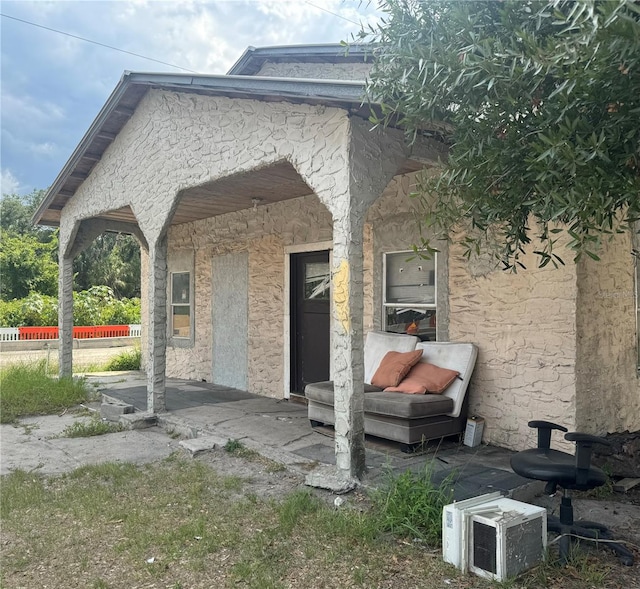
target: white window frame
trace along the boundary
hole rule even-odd
[[[193,321],[193,298],[194,300],[193,292],[192,275],[191,271],[185,270],[170,272],[171,289],[170,290],[171,326],[171,338],[185,341],[183,340],[191,340],[193,337],[194,322]],[[185,274],[188,276],[189,290],[189,298],[187,303],[174,303],[173,291],[174,287],[174,276],[179,275],[180,274]],[[173,310],[177,307],[189,307],[189,335],[175,335],[174,322],[175,314]]]
[[[399,250],[397,251],[389,251],[383,253],[382,299],[382,322],[383,330],[387,331],[387,309],[391,308],[394,309],[419,309],[432,310],[436,311],[436,320],[437,322],[438,304],[438,253],[433,253],[434,273],[434,303],[410,303],[404,304],[392,302],[387,302],[387,256],[398,254],[406,254],[408,258],[412,255],[418,255],[412,250]]]

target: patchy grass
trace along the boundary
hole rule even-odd
[[[82,437],[89,437],[121,432],[125,428],[119,423],[114,423],[102,420],[99,415],[94,414],[89,421],[76,421],[64,429],[59,437],[75,438]]]
[[[105,371],[117,371],[140,370],[141,364],[142,353],[140,348],[135,348],[131,350],[124,351],[107,362],[104,368]]]
[[[223,449],[230,454],[244,459],[253,462],[259,463],[266,467],[268,472],[280,472],[285,470],[285,466],[282,464],[264,457],[256,451],[248,448],[240,441],[236,439],[229,439]]]
[[[15,364],[2,369],[0,373],[0,423],[10,423],[21,417],[31,415],[53,414],[89,400],[89,389],[84,380],[75,378],[54,378],[48,375],[45,361],[32,364]]]
[[[94,587],[221,588],[234,587],[269,588],[374,587],[404,589],[418,587],[489,588],[497,585],[473,576],[462,575],[442,562],[439,549],[399,538],[382,530],[377,506],[371,509],[364,498],[357,504],[352,496],[347,507],[337,510],[310,490],[298,490],[274,500],[255,492],[250,479],[222,476],[204,463],[175,455],[158,464],[139,467],[118,463],[84,467],[61,477],[46,478],[20,471],[3,478],[1,511],[3,538],[0,548],[3,566],[3,587]],[[547,588],[582,589],[586,587],[619,588],[620,565],[613,570],[590,558],[563,568],[548,563],[504,587],[535,589]]]

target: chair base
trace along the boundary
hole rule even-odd
[[[559,546],[559,554],[561,562],[566,563],[570,558],[572,541],[582,539],[593,540],[597,544],[599,539],[607,542],[602,542],[602,546],[606,547],[615,552],[623,565],[632,566],[634,562],[634,558],[633,554],[627,547],[620,543],[612,541],[612,535],[609,529],[605,526],[596,522],[581,520],[564,523],[556,516],[548,515],[547,520],[547,529],[560,535]],[[567,520],[564,516],[562,519]]]

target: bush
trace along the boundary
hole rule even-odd
[[[46,372],[46,362],[42,361],[35,364],[17,364],[0,370],[0,423],[12,423],[19,417],[31,415],[53,414],[88,400],[89,390],[84,380],[69,377],[59,379],[50,377]]]
[[[141,303],[139,298],[123,299],[117,299],[111,289],[105,286],[95,286],[86,291],[74,293],[74,325],[82,326],[105,325],[123,325],[140,323],[141,315]],[[56,326],[58,322],[58,299],[54,297],[33,292],[24,298],[7,301],[0,301],[0,327],[39,326]]]

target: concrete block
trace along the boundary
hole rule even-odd
[[[204,437],[179,441],[179,446],[188,452],[193,457],[204,452],[207,452],[225,446],[226,440],[220,437],[214,436],[206,436]]]
[[[134,430],[137,429],[144,429],[156,426],[157,424],[157,415],[145,412],[140,412],[138,413],[124,414],[120,416],[120,422],[128,429]]]
[[[109,421],[118,422],[122,415],[134,413],[134,406],[122,403],[113,403],[103,402],[100,407],[100,414],[102,418]]]
[[[305,484],[312,487],[326,489],[338,495],[350,492],[356,488],[357,484],[355,480],[348,478],[334,466],[330,465],[322,465],[306,476],[305,480]]]

